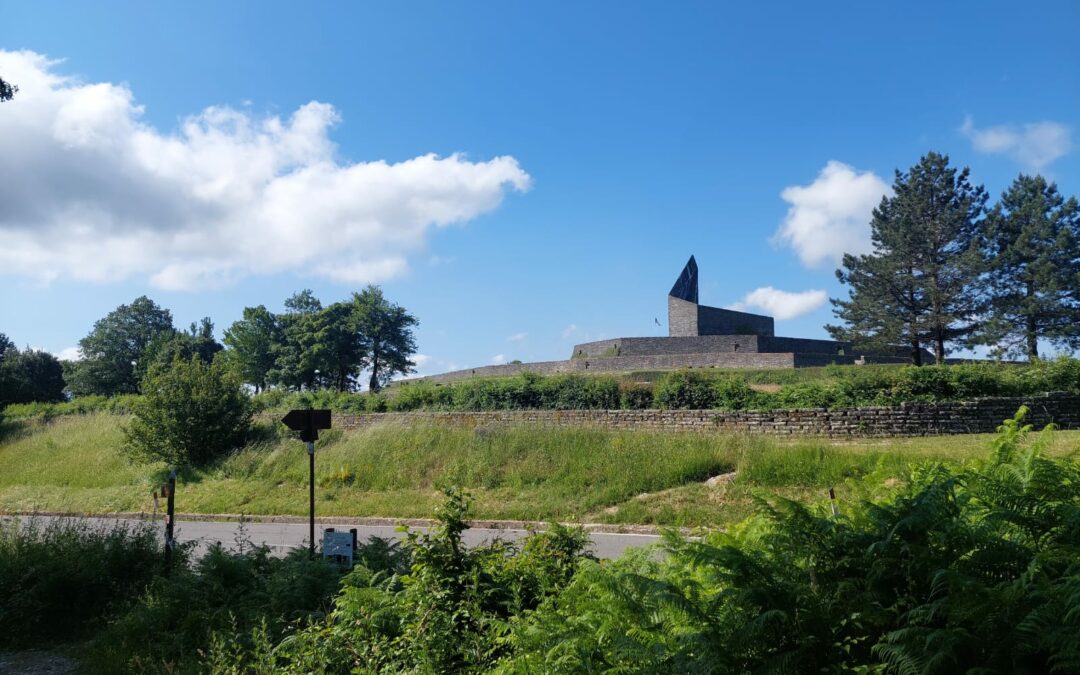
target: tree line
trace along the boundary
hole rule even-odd
[[[380,390],[394,375],[412,373],[415,365],[410,359],[416,348],[414,330],[419,321],[402,307],[388,300],[379,287],[369,286],[346,300],[324,306],[309,289],[297,292],[285,301],[285,312],[275,314],[262,305],[244,308],[242,318],[225,329],[223,343],[215,339],[213,322],[208,316],[184,329],[175,328],[171,312],[144,295],[117,308],[96,322],[88,334],[78,342],[82,358],[76,361],[61,361],[47,352],[32,349],[18,350],[9,338],[0,333],[0,407],[10,403],[63,400],[66,396],[140,394],[142,384],[151,370],[169,368],[174,362],[197,360],[207,365],[218,362],[258,392],[274,386],[296,391],[329,388],[339,391],[358,390],[365,372],[369,389]]]
[[[1064,198],[1055,184],[1038,175],[1019,175],[991,207],[985,187],[970,182],[970,170],[951,167],[948,156],[930,152],[906,172],[896,171],[892,196],[883,197],[870,220],[873,252],[863,255],[844,254],[837,278],[849,288],[849,298],[833,298],[834,314],[844,323],[825,327],[833,337],[867,349],[895,344],[910,345],[913,363],[922,365],[922,347],[928,347],[939,364],[956,348],[989,347],[993,356],[1038,358],[1040,341],[1073,351],[1080,345],[1080,205],[1075,197]]]

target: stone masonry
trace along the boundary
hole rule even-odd
[[[757,411],[680,410],[527,410],[480,412],[433,412],[377,413],[334,416],[334,428],[355,429],[383,423],[412,424],[443,424],[473,428],[503,425],[537,425],[549,427],[587,426],[615,430],[634,430],[757,433],[780,435],[810,435],[834,437],[880,437],[945,435],[994,432],[1005,419],[1013,417],[1022,404],[1031,408],[1026,421],[1039,429],[1052,422],[1064,429],[1080,429],[1080,395],[1068,393],[1052,393],[1025,397],[985,398],[955,403],[908,403],[891,407]]]
[[[526,372],[545,374],[568,373],[619,373],[643,370],[670,370],[687,368],[790,368],[859,363],[907,363],[911,360],[909,351],[899,346],[870,353],[857,352],[850,343],[828,340],[775,337],[773,317],[706,306],[698,303],[698,267],[692,255],[668,295],[668,337],[621,337],[576,345],[569,360],[484,366],[420,378],[438,382],[447,382],[479,377],[506,376]],[[927,362],[932,361],[932,355],[924,353]]]

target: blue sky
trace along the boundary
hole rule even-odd
[[[865,245],[867,216],[899,168],[907,168],[929,149],[947,153],[996,197],[1018,172],[1042,171],[1066,194],[1079,194],[1080,6],[1075,3],[658,3],[304,3],[183,3],[20,3],[6,6],[0,32],[0,75],[23,87],[15,101],[0,106],[0,204],[0,330],[18,342],[59,353],[72,346],[108,311],[144,293],[173,311],[178,326],[210,315],[221,332],[250,304],[279,309],[284,298],[305,286],[330,303],[373,281],[416,315],[423,373],[509,360],[565,359],[574,341],[664,332],[666,292],[691,252],[701,265],[701,302],[778,314],[778,334],[821,338],[832,313],[822,298],[843,292],[833,277],[836,255]]]

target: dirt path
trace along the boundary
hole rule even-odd
[[[0,674],[5,675],[12,674],[35,675],[62,675],[76,672],[78,663],[68,657],[45,651],[0,652]]]

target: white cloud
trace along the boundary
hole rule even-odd
[[[1027,168],[1038,171],[1071,151],[1072,147],[1071,130],[1065,124],[1050,121],[1046,121],[1016,125],[1003,125],[981,128],[975,128],[972,116],[967,115],[959,130],[970,139],[975,150],[985,154],[1006,154]]]
[[[421,369],[433,359],[430,355],[422,354],[413,354],[411,359],[416,365],[417,369]]]
[[[570,324],[561,332],[562,338],[566,339],[572,336],[577,332],[578,328],[575,324]]]
[[[496,355],[491,359],[491,363],[497,365],[504,364],[507,360],[505,355],[500,353]]]
[[[738,311],[749,311],[753,309],[759,309],[779,320],[791,319],[814,311],[824,305],[828,298],[825,290],[809,290],[801,292],[791,292],[779,290],[769,286],[756,289],[748,294],[740,301],[729,307]]]
[[[834,265],[839,263],[844,253],[861,254],[872,250],[869,225],[873,210],[880,202],[883,196],[893,194],[889,185],[874,173],[869,171],[860,173],[850,166],[837,161],[829,161],[811,184],[785,187],[780,196],[791,205],[781,226],[773,238],[773,243],[792,247],[804,265],[812,267],[828,263]]]
[[[15,100],[4,104],[0,118],[0,200],[0,271],[45,282],[60,278],[102,282],[143,275],[162,288],[185,289],[221,286],[246,276],[291,272],[310,273],[351,284],[378,282],[406,272],[410,256],[423,251],[432,229],[466,221],[497,208],[508,190],[527,191],[531,179],[509,155],[474,163],[458,153],[445,158],[430,154],[395,163],[345,161],[339,157],[328,131],[341,120],[332,105],[311,101],[284,118],[215,106],[184,119],[175,133],[164,133],[143,121],[143,110],[127,85],[85,82],[56,73],[56,63],[37,53],[0,51],[0,73],[21,88]]]
[[[59,360],[78,361],[82,359],[81,349],[76,346],[65,348],[54,354]]]
[[[527,337],[527,332],[520,332],[512,335],[506,338],[508,342],[519,342],[524,341]]]

